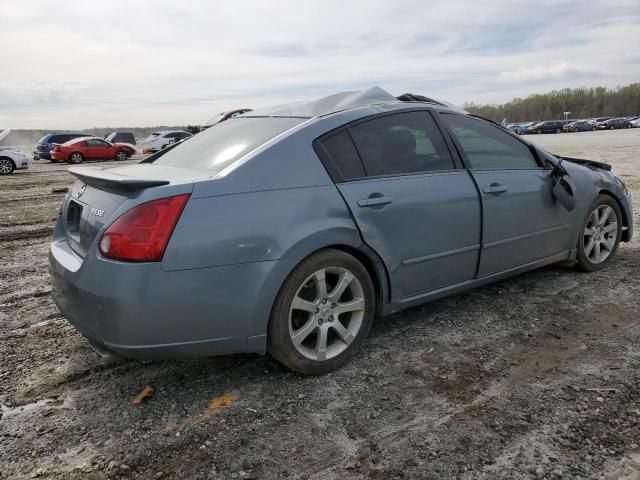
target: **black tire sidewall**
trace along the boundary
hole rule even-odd
[[[315,253],[303,260],[289,275],[280,290],[276,299],[269,322],[268,331],[267,350],[270,355],[285,366],[297,372],[309,375],[318,375],[327,373],[338,369],[348,362],[359,349],[367,335],[373,321],[375,309],[375,293],[370,275],[364,266],[353,256],[340,250],[332,249],[326,249]],[[344,267],[356,276],[362,285],[365,299],[365,311],[363,321],[358,334],[346,350],[336,357],[323,361],[316,361],[308,359],[297,351],[291,340],[289,332],[289,311],[290,305],[299,287],[310,275],[319,270],[330,266]]]
[[[616,200],[610,196],[601,194],[595,200],[589,209],[581,225],[577,248],[577,267],[581,270],[590,272],[600,270],[606,268],[618,249],[622,233],[622,223],[623,219],[621,210]],[[616,241],[613,249],[609,256],[602,263],[594,264],[588,260],[584,252],[584,247],[583,236],[586,225],[593,210],[602,205],[608,205],[613,209],[617,217],[618,228]]]

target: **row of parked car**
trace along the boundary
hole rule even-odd
[[[640,115],[633,117],[601,117],[589,119],[554,120],[544,121],[508,124],[507,128],[520,135],[529,134],[573,132],[604,130],[611,130],[625,128],[636,128],[640,127]]]
[[[86,160],[125,160],[138,151],[143,154],[154,153],[164,149],[170,145],[177,143],[193,136],[191,132],[180,130],[170,130],[154,132],[140,142],[139,149],[133,133],[129,132],[113,132],[101,138],[82,132],[51,133],[44,136],[39,140],[33,153],[33,160],[45,159],[54,162],[80,163]],[[201,131],[235,116],[252,111],[247,108],[243,108],[230,111],[222,112],[212,118],[200,127]]]
[[[63,133],[51,133],[44,136],[37,142],[33,155],[33,160],[49,160],[53,162],[59,162],[80,163],[86,159],[105,160],[125,160],[138,151],[136,140],[132,132],[113,132],[103,138],[98,137],[82,132],[67,132]],[[144,153],[152,153],[180,140],[190,137],[191,133],[184,131],[162,131],[154,132],[146,139],[142,141],[140,150]]]

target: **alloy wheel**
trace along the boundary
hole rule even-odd
[[[13,166],[12,161],[6,158],[2,158],[1,160],[0,158],[0,174],[4,174],[3,175],[12,173],[13,169]]]
[[[363,286],[356,276],[344,267],[328,267],[316,271],[306,279],[298,289],[291,303],[288,322],[290,339],[298,352],[308,359],[322,361],[336,357],[346,350],[356,337],[363,323],[366,304]]]
[[[586,224],[583,236],[584,254],[588,261],[594,264],[599,264],[605,261],[609,256],[615,247],[618,233],[618,219],[616,213],[610,206],[605,204],[595,208],[590,215]]]
[[[82,156],[78,153],[73,153],[70,157],[71,162],[74,163],[81,163],[82,161]]]
[[[119,151],[116,156],[117,160],[122,161],[126,160],[127,158],[127,154],[123,151]]]

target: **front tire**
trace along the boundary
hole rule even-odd
[[[15,170],[15,166],[13,162],[10,158],[5,157],[1,157],[3,158],[0,158],[0,175],[7,175],[11,174]]]
[[[366,268],[354,257],[340,250],[328,249],[317,252],[301,262],[291,273],[280,290],[273,308],[268,329],[268,351],[271,356],[290,369],[300,373],[311,375],[324,374],[338,369],[347,363],[359,349],[370,328],[374,316],[375,304],[375,294],[372,281]]]
[[[621,238],[622,228],[622,214],[620,208],[614,199],[606,195],[599,195],[590,208],[582,229],[578,244],[577,261],[577,267],[581,270],[590,272],[600,270],[606,267],[617,250]]]

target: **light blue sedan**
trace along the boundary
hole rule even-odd
[[[359,350],[375,316],[384,315],[549,264],[568,261],[589,272],[609,265],[620,242],[632,239],[631,199],[623,182],[603,163],[553,156],[495,124],[426,97],[403,95],[400,100],[377,87],[365,91],[340,93],[316,101],[251,112],[223,122],[138,164],[113,168],[75,167],[69,171],[78,178],[64,201],[51,243],[50,264],[54,300],[63,314],[99,352],[141,358],[200,356],[245,352],[268,353],[293,370],[311,375],[328,372],[342,366]]]

